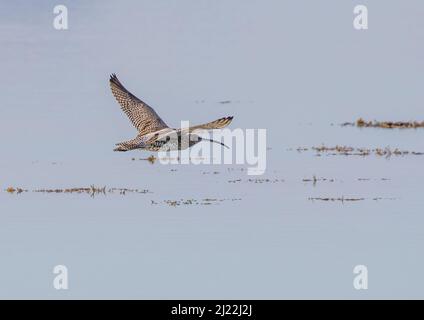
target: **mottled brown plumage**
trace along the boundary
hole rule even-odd
[[[110,78],[110,86],[113,94],[124,112],[141,135],[160,130],[168,127],[165,123],[150,106],[145,103],[129,92],[120,82],[115,74],[112,74]]]
[[[124,112],[138,131],[137,137],[128,141],[117,143],[117,147],[113,151],[126,151],[136,149],[144,149],[152,151],[159,151],[166,145],[166,149],[183,149],[202,141],[202,138],[192,133],[196,130],[205,130],[220,129],[225,127],[231,123],[233,117],[225,117],[211,122],[182,129],[175,129],[169,128],[166,124],[151,107],[127,90],[120,82],[115,74],[112,74],[109,81],[112,92]],[[186,144],[180,142],[186,140],[190,142]],[[216,142],[212,140],[207,141]]]

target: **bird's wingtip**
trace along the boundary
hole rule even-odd
[[[112,73],[110,76],[110,81],[118,80],[117,79],[117,77],[115,73]]]

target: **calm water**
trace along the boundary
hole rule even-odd
[[[369,8],[369,31],[356,31],[352,27],[354,1],[249,1],[192,1],[147,1],[75,1],[69,4],[69,31],[57,31],[52,27],[54,2],[46,1],[37,6],[21,1],[0,4],[0,38],[1,94],[0,139],[2,148],[0,160],[0,298],[424,298],[423,169],[424,156],[385,157],[317,156],[312,151],[296,152],[297,147],[345,145],[370,148],[387,147],[424,152],[424,129],[410,130],[357,129],[338,125],[359,118],[385,120],[422,120],[424,32],[424,4],[419,1],[386,1],[384,5],[362,0]],[[248,176],[244,165],[164,165],[136,160],[151,155],[147,152],[113,153],[114,143],[134,137],[135,132],[119,108],[108,88],[108,75],[114,71],[134,94],[150,103],[168,124],[178,127],[180,119],[200,123],[228,115],[235,115],[231,128],[267,128],[267,168],[264,176]],[[86,194],[6,193],[9,186],[31,190],[94,186],[113,188],[148,189],[149,193],[109,193],[92,197]],[[69,291],[57,291],[52,287],[54,265],[65,264],[69,271]],[[368,266],[369,290],[356,291],[353,287],[353,266],[360,264]],[[365,198],[355,202],[310,201],[310,197]],[[194,200],[174,207],[166,201]],[[307,182],[314,176],[335,181]]]

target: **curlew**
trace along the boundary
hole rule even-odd
[[[203,138],[194,132],[202,130],[207,130],[220,129],[229,125],[234,117],[224,117],[211,122],[186,128],[176,129],[168,127],[164,121],[159,117],[155,110],[134,95],[125,88],[118,79],[116,75],[112,74],[109,81],[112,92],[124,113],[127,115],[131,122],[138,131],[138,135],[132,140],[117,143],[114,151],[127,151],[137,149],[152,151],[183,150],[192,146],[202,141],[207,141],[220,144],[226,147],[223,143],[214,140]]]

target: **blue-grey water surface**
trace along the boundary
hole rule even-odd
[[[354,1],[194,1],[61,1],[69,10],[69,30],[57,31],[53,27],[55,1],[30,2],[21,0],[0,3],[0,91],[1,95],[0,118],[0,298],[274,298],[424,298],[424,239],[423,156],[318,156],[312,151],[296,152],[299,147],[344,145],[358,147],[424,151],[424,129],[408,130],[361,129],[338,124],[360,118],[384,120],[422,120],[424,95],[424,3],[420,1],[362,1],[369,9],[369,30],[357,31],[352,26]],[[201,123],[228,115],[235,115],[231,128],[267,128],[267,168],[264,176],[247,176],[244,165],[161,165],[133,159],[148,157],[150,152],[113,153],[114,143],[135,137],[135,132],[109,91],[108,76],[116,72],[128,89],[154,107],[169,125],[178,126],[181,120]],[[37,193],[33,190],[92,186],[115,188],[148,189],[149,193],[109,193],[105,195]],[[52,268],[61,263],[69,268],[69,290],[54,290]],[[368,266],[368,291],[353,288],[353,266],[361,264]],[[365,198],[361,201],[310,201],[310,197]],[[196,199],[200,204],[171,205],[165,201]],[[19,195],[4,191],[11,186],[30,190]],[[308,182],[314,176],[335,181]],[[204,199],[223,199],[205,204]]]

